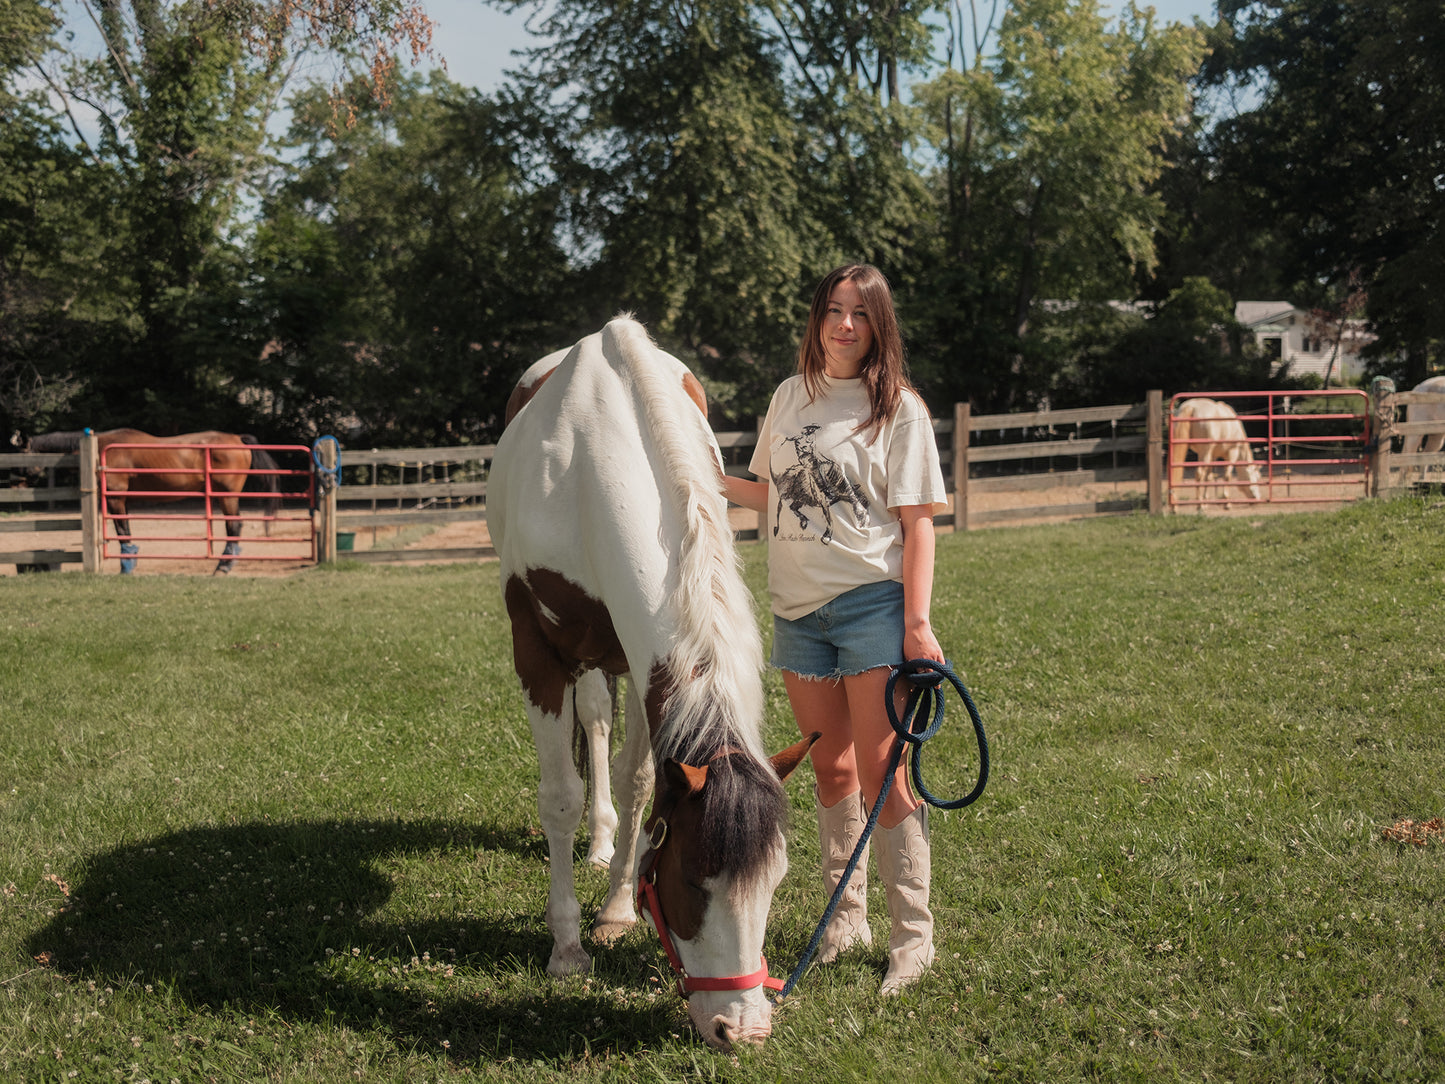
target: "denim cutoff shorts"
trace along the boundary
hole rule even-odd
[[[904,593],[902,583],[890,580],[860,586],[841,595],[800,619],[790,620],[773,615],[774,632],[771,659],[772,665],[808,678],[833,679],[859,674],[871,669],[898,666],[903,660]]]

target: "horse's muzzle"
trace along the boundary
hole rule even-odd
[[[729,1053],[737,1046],[762,1046],[771,1034],[771,1004],[764,999],[762,1006],[745,1005],[740,1013],[734,1012],[735,1006],[729,1006],[722,1012],[712,1012],[689,1001],[689,1015],[700,1036],[708,1046]]]

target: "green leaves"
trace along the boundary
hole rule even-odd
[[[975,327],[969,345],[975,368],[935,377],[945,388],[942,398],[969,398],[1001,408],[1048,393],[1048,369],[1030,374],[1024,357],[1040,300],[1106,300],[1130,296],[1134,268],[1151,265],[1163,205],[1152,187],[1167,165],[1161,149],[1188,115],[1190,79],[1203,55],[1202,35],[1178,24],[1160,27],[1130,4],[1113,27],[1107,24],[1093,0],[1026,0],[1010,7],[997,29],[997,52],[968,72],[950,71],[918,92],[941,167],[935,172],[939,224],[926,259],[949,268],[940,282],[956,300],[936,304],[932,333],[958,345],[953,308]]]
[[[445,444],[493,440],[500,429],[500,410],[517,375],[542,352],[540,344],[570,335],[572,315],[555,304],[566,287],[551,192],[526,183],[510,144],[514,128],[499,106],[434,75],[428,83],[414,77],[398,81],[390,109],[376,110],[357,86],[354,127],[335,130],[328,96],[319,91],[298,101],[291,138],[299,157],[290,178],[267,199],[253,249],[257,277],[250,295],[254,318],[271,344],[264,359],[246,375],[251,386],[275,405],[277,421],[295,431],[339,430],[362,442]]]
[[[1438,179],[1445,174],[1445,110],[1439,90],[1445,78],[1445,29],[1437,7],[1389,0],[1342,3],[1337,0],[1280,0],[1229,12],[1235,32],[1211,73],[1219,82],[1237,82],[1256,90],[1253,108],[1221,122],[1217,135],[1220,172],[1255,193],[1254,216],[1280,226],[1280,247],[1295,278],[1344,289],[1354,273],[1370,295],[1369,312],[1379,334],[1378,365],[1410,387],[1444,357],[1445,317],[1434,300],[1445,286],[1440,217],[1445,204]]]

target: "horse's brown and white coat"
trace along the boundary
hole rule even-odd
[[[540,760],[539,810],[552,854],[547,920],[555,938],[548,973],[565,976],[591,966],[580,940],[571,855],[585,792],[570,753],[574,724],[587,731],[593,775],[592,861],[610,861],[610,891],[592,930],[605,941],[635,923],[634,892],[642,847],[641,812],[656,783],[658,808],[672,811],[667,833],[688,835],[687,845],[658,850],[657,889],[689,975],[746,976],[757,970],[768,906],[786,865],[780,826],[784,804],[777,768],[763,753],[758,731],[763,712],[761,643],[750,595],[739,574],[719,478],[719,462],[698,383],[680,362],[657,349],[639,324],[621,317],[564,353],[552,355],[528,369],[511,401],[489,478],[488,519],[513,632],[514,658]],[[705,1040],[724,1049],[739,1041],[760,1041],[770,1032],[770,1007],[759,986],[748,990],[693,993],[688,1009]],[[602,674],[627,675],[627,736],[611,772],[622,816],[615,852],[606,767],[610,709]]]

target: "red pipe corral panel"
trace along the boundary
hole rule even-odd
[[[315,562],[318,552],[312,514],[316,489],[311,450],[304,445],[266,444],[189,444],[161,443],[113,443],[101,449],[98,464],[103,557],[123,559],[122,572],[134,559]],[[149,504],[190,501],[196,508],[171,512],[149,510]],[[168,524],[168,533],[134,533],[134,523]],[[167,543],[138,551],[120,548],[142,543]],[[249,488],[256,478],[277,490]],[[256,464],[254,452],[266,453],[266,465]],[[143,513],[131,509],[132,501],[148,507]],[[287,524],[305,524],[304,530],[287,529]],[[266,507],[272,500],[277,501],[274,511]],[[242,542],[251,552],[239,552]]]
[[[1319,503],[1355,500],[1368,494],[1371,417],[1367,393],[1354,388],[1313,391],[1179,393],[1172,397],[1169,418],[1169,504],[1176,508],[1265,503]]]

